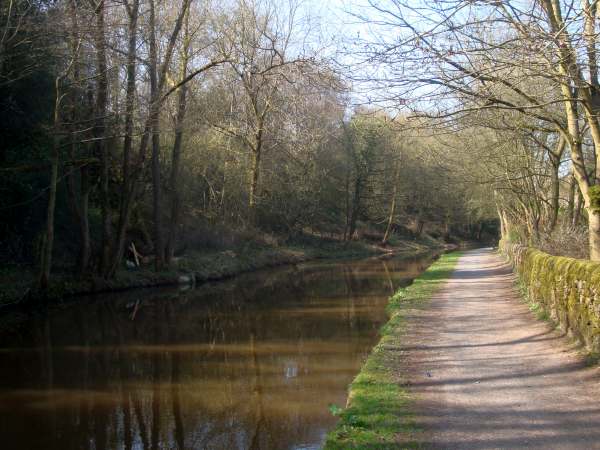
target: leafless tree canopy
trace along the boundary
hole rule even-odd
[[[160,270],[174,266],[185,253],[224,250],[243,240],[259,243],[315,238],[337,240],[370,239],[386,246],[402,239],[495,239],[496,232],[557,252],[600,259],[599,121],[600,97],[596,51],[598,2],[585,0],[578,4],[554,0],[529,2],[368,0],[347,2],[348,35],[327,39],[327,14],[317,23],[309,3],[293,0],[177,0],[67,0],[54,2],[13,0],[0,6],[0,72],[2,140],[1,148],[3,235],[10,236],[0,249],[3,261],[30,265],[38,270],[40,287],[47,286],[53,272],[74,266],[79,274],[115,278],[131,256],[131,243]]]

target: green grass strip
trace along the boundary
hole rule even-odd
[[[409,408],[411,400],[408,392],[398,373],[403,364],[402,341],[406,331],[405,314],[411,309],[422,307],[452,274],[460,253],[455,252],[442,256],[408,287],[398,290],[390,299],[387,309],[390,319],[381,330],[381,339],[371,352],[360,372],[350,386],[347,409],[331,406],[331,411],[340,417],[338,424],[328,435],[324,446],[325,450],[344,449],[377,449],[420,448],[414,438],[417,431]]]

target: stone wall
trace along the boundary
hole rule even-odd
[[[500,249],[509,259],[514,269],[527,289],[529,298],[533,301],[542,305],[551,318],[560,325],[562,329],[575,336],[593,353],[600,353],[600,263],[550,255],[533,248],[507,242],[501,241]]]

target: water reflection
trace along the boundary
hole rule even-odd
[[[0,333],[0,431],[5,449],[284,449],[317,448],[335,421],[327,409],[329,404],[345,405],[347,386],[377,338],[377,331],[385,320],[384,306],[390,293],[416,276],[428,265],[428,259],[409,261],[373,259],[359,262],[306,264],[296,267],[249,274],[230,281],[183,292],[174,290],[133,291],[34,316]]]

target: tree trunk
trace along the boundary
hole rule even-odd
[[[552,174],[552,184],[551,211],[549,227],[548,229],[549,233],[552,233],[556,227],[558,219],[559,209],[559,198],[560,182],[558,174],[558,167],[555,171],[553,167]]]
[[[43,290],[47,289],[50,277],[52,261],[52,255],[54,239],[54,220],[56,201],[56,196],[58,172],[58,145],[53,143],[53,154],[51,166],[51,174],[48,200],[47,213],[46,232],[44,242],[40,272],[39,287]]]
[[[571,139],[569,143],[573,168],[573,173],[579,187],[580,195],[580,204],[585,203],[586,208],[590,208],[591,204],[590,190],[591,186],[587,171],[586,172],[585,161],[583,155],[582,142],[578,119],[577,109],[577,105],[569,86],[563,83],[561,86],[562,93],[565,98],[565,110],[567,114],[567,121],[569,133]],[[593,236],[600,231],[592,226],[592,221],[589,221],[588,226],[590,259],[600,258],[600,247],[594,249],[593,245],[600,244],[600,235]],[[600,142],[594,141],[595,147],[600,149]],[[561,68],[563,74],[566,74],[566,69]],[[579,214],[576,214],[576,220],[579,221]]]
[[[164,245],[162,229],[162,200],[160,166],[160,153],[159,132],[153,127],[152,138],[152,175],[153,197],[154,240],[155,256],[155,269],[160,270],[164,265],[164,253],[165,249]]]
[[[575,202],[575,195],[577,188],[577,183],[573,174],[571,174],[569,184],[568,207],[567,205],[568,217],[569,223],[573,223],[574,216]]]
[[[261,150],[259,146],[258,148],[254,149],[252,153],[252,157],[250,174],[249,207],[249,216],[252,225],[256,226],[258,221],[257,212],[257,205],[258,189],[260,166],[261,154]]]
[[[589,237],[590,259],[594,261],[600,261],[600,212],[594,207],[587,207],[588,214],[589,228]]]
[[[386,245],[390,234],[393,223],[393,220],[395,215],[397,198],[398,189],[399,169],[400,164],[396,161],[396,167],[394,177],[394,183],[393,190],[392,199],[388,221],[382,242],[382,245]]]
[[[123,179],[121,188],[123,196],[127,189],[128,183],[130,183],[130,174],[131,154],[133,139],[133,117],[135,106],[136,70],[137,46],[137,26],[139,11],[139,0],[134,0],[130,8],[127,9],[129,19],[128,30],[129,36],[126,69],[127,76],[125,104],[126,104],[123,149],[122,174]],[[124,202],[121,201],[121,216],[123,213]]]
[[[139,0],[134,0],[128,11],[129,19],[128,30],[129,36],[126,69],[127,74],[126,91],[126,111],[123,148],[121,196],[117,235],[110,266],[104,275],[109,278],[114,276],[123,256],[127,229],[131,214],[132,205],[136,195],[136,183],[137,175],[131,174],[131,154],[133,142],[133,118],[135,107],[136,73],[137,47],[137,25],[139,14]],[[145,147],[140,149],[140,164],[145,151]],[[143,136],[140,148],[148,140]]]
[[[355,181],[351,212],[348,227],[347,241],[352,240],[356,231],[356,224],[358,216],[360,209],[360,199],[362,191],[361,180],[359,177]]]
[[[123,193],[121,210],[120,214],[116,240],[112,260],[110,266],[105,275],[106,278],[112,278],[116,273],[121,263],[123,258],[128,225],[130,220],[133,203],[137,193],[136,182],[132,180],[128,185],[125,193]]]
[[[86,273],[90,265],[92,249],[89,222],[89,197],[91,188],[89,178],[89,166],[85,163],[79,170],[79,197],[76,188],[77,183],[75,170],[69,170],[66,177],[68,197],[70,202],[79,232],[79,252],[77,260],[77,271],[81,276]],[[70,157],[74,162],[79,155],[77,142],[78,138],[80,119],[92,109],[83,109],[80,104],[82,99],[80,80],[81,73],[80,48],[80,35],[76,0],[70,0],[69,5],[69,11],[71,18],[71,49],[73,61],[73,73],[70,100],[70,125],[69,130],[71,134]]]
[[[56,202],[56,198],[58,174],[60,139],[60,124],[61,84],[62,77],[58,76],[55,81],[55,88],[56,94],[54,112],[54,133],[52,149],[51,170],[50,177],[45,234],[41,257],[40,271],[38,283],[40,289],[45,290],[48,288],[51,270],[54,239],[54,225]]]
[[[75,182],[76,184],[74,173],[67,174],[67,185],[69,202],[74,215],[79,232],[79,252],[77,262],[77,272],[81,275],[86,273],[90,263],[91,253],[91,239],[89,227],[89,197],[90,189],[87,171],[87,167],[83,166],[80,170],[80,190],[79,199],[76,193]],[[71,150],[71,158],[76,153]]]
[[[84,275],[89,267],[92,251],[91,239],[89,221],[89,199],[90,191],[88,171],[87,168],[81,169],[81,182],[80,205],[81,216],[79,223],[81,246],[79,256],[79,271],[80,275]]]
[[[483,222],[479,222],[477,231],[476,235],[476,239],[477,241],[481,241],[483,231],[484,227],[484,223]]]
[[[110,163],[105,138],[105,128],[108,98],[108,85],[105,28],[105,2],[101,0],[95,11],[96,19],[96,26],[94,32],[94,42],[96,54],[96,97],[94,130],[95,146],[95,153],[99,155],[101,167],[100,182],[100,196],[102,223],[101,256],[100,270],[103,274],[109,264],[111,243],[111,226],[109,188],[109,177]]]
[[[560,156],[555,155],[551,154],[550,159],[552,168],[551,177],[551,199],[550,203],[551,211],[549,225],[548,229],[549,233],[552,233],[556,227],[558,221],[559,209],[560,185],[559,171],[560,165]]]
[[[538,243],[540,238],[539,227],[539,216],[530,208],[523,205],[523,211],[526,218],[526,221],[528,233],[528,239],[529,243],[534,245]]]
[[[394,215],[395,217],[396,203],[396,188],[394,188],[394,192],[390,208],[390,211],[386,228],[383,239],[382,240],[382,245],[386,245],[390,234],[393,223]]]
[[[160,158],[160,147],[159,112],[157,108],[153,108],[152,119],[152,180],[153,202],[154,237],[155,259],[155,269],[160,270],[164,264],[164,246],[162,230],[162,214]],[[157,73],[157,55],[156,32],[155,7],[154,0],[150,0],[150,25],[149,63],[151,99],[153,104],[157,103],[159,97]]]
[[[348,234],[350,219],[350,171],[346,169],[345,180],[345,194],[344,198],[345,202],[345,220],[343,237],[343,241],[348,241]]]
[[[584,202],[583,196],[580,191],[578,191],[576,205],[574,213],[574,215],[572,223],[573,226],[579,226],[581,217],[581,213],[583,208]]]
[[[169,185],[171,190],[171,212],[166,249],[166,264],[170,265],[174,256],[176,237],[181,207],[181,197],[179,177],[180,171],[181,153],[183,133],[183,123],[185,118],[187,94],[187,85],[184,85],[179,88],[177,100],[177,113],[175,126],[176,131],[172,154],[171,172]],[[184,80],[187,75],[187,68],[189,57],[189,39],[186,19],[186,25],[184,43],[183,58],[180,77]]]
[[[505,230],[506,232],[507,237],[510,237],[511,229],[512,226],[509,217],[508,213],[506,211],[502,211],[504,219]]]
[[[505,212],[498,207],[497,212],[500,222],[501,241],[507,239],[508,235],[508,233],[506,221],[504,213]]]

